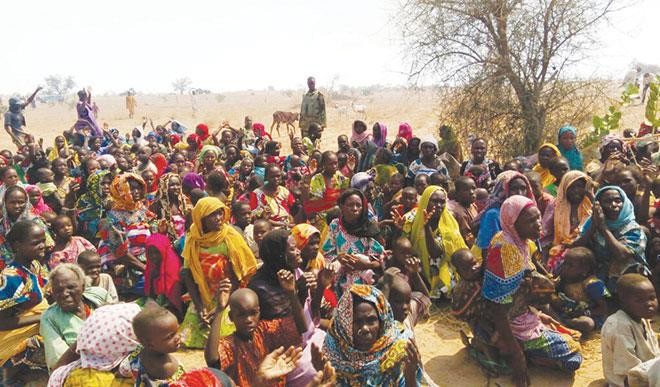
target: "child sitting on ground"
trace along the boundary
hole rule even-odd
[[[101,256],[94,250],[85,250],[78,256],[77,263],[83,270],[86,276],[86,286],[100,287],[106,290],[110,299],[109,303],[116,303],[119,301],[116,289],[111,276],[106,273],[101,273]]]
[[[53,270],[58,265],[62,263],[75,263],[78,256],[83,252],[87,250],[96,250],[92,243],[80,236],[73,236],[74,229],[72,219],[65,215],[58,215],[52,222],[52,227],[55,237],[55,244],[47,265]]]
[[[420,274],[420,260],[413,256],[412,244],[406,237],[399,237],[394,241],[391,258],[385,263],[388,267],[383,278],[383,292],[391,304],[395,320],[402,322],[410,331],[420,321],[427,318],[431,302],[428,289]]]
[[[460,278],[456,286],[452,291],[451,310],[452,315],[459,319],[468,323],[472,331],[475,332],[477,321],[482,317],[482,314],[485,310],[484,300],[481,296],[483,276],[482,264],[478,262],[472,253],[467,249],[459,249],[451,255],[451,262]]]
[[[624,274],[617,281],[616,290],[622,309],[609,316],[602,327],[601,346],[603,371],[608,384],[617,387],[626,385],[648,385],[647,376],[644,363],[654,359],[660,355],[660,349],[656,335],[652,329],[650,319],[655,317],[658,307],[658,303],[653,285],[646,277],[638,274]]]
[[[560,270],[560,281],[557,287],[557,296],[552,299],[551,306],[559,315],[562,321],[567,327],[578,330],[584,335],[603,326],[607,312],[606,300],[611,296],[603,281],[595,277],[595,259],[591,250],[583,247],[576,247],[568,250]]]
[[[132,323],[133,330],[143,349],[131,362],[131,368],[136,381],[135,386],[156,386],[178,380],[185,372],[182,365],[171,354],[177,351],[181,341],[178,331],[179,325],[177,319],[172,313],[152,302],[148,302],[142,311],[135,316]]]
[[[296,293],[295,276],[287,270],[280,270],[277,274],[280,285],[287,293],[292,307],[292,315],[284,318],[271,320],[260,320],[260,309],[258,296],[252,289],[242,288],[235,291],[230,295],[231,284],[228,279],[221,281],[217,294],[218,304],[216,315],[211,327],[209,336],[205,349],[205,359],[208,366],[220,369],[228,374],[238,386],[254,386],[257,377],[256,372],[260,364],[268,353],[280,347],[296,346],[301,343],[301,335],[308,330],[302,307]],[[235,333],[221,339],[219,335],[222,319],[220,315],[229,305],[229,316],[236,328]],[[280,386],[284,386],[285,379],[281,377],[276,384]]]

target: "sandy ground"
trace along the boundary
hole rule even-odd
[[[123,133],[140,124],[143,116],[148,116],[157,124],[175,118],[191,129],[199,122],[205,122],[215,129],[225,118],[235,127],[241,124],[245,115],[251,115],[255,122],[263,122],[268,129],[272,121],[272,114],[274,110],[298,111],[302,90],[289,93],[277,91],[252,91],[200,96],[196,99],[197,111],[193,118],[190,96],[164,95],[137,95],[138,108],[135,119],[128,119],[123,97],[115,96],[93,97],[100,108],[99,123],[107,122],[112,127],[117,127]],[[352,111],[349,100],[326,101],[328,114],[328,128],[324,134],[322,145],[324,149],[336,149],[336,135],[350,133],[351,122],[356,119],[365,119],[370,126],[377,120],[384,123],[390,128],[389,137],[394,138],[399,122],[408,121],[415,129],[416,136],[433,133],[438,124],[436,112],[439,101],[433,91],[412,91],[404,89],[378,91],[368,96],[360,95],[355,97],[355,103],[366,105],[366,118]],[[416,328],[416,336],[426,370],[440,386],[511,386],[508,377],[489,381],[467,354],[459,335],[461,329],[467,331],[467,327],[436,309],[431,318]],[[581,369],[574,375],[532,367],[529,372],[534,386],[605,386],[601,369],[600,342],[597,336],[583,342],[584,363]],[[76,119],[73,101],[65,104],[39,105],[34,109],[29,107],[25,113],[29,131],[44,139],[45,146],[52,144],[54,137],[72,125]],[[624,126],[637,127],[643,116],[642,106],[632,106],[624,109]],[[180,360],[189,368],[204,366],[202,351],[181,351]],[[7,135],[3,131],[0,135],[0,148],[7,147],[13,148]],[[288,148],[286,130],[282,127],[280,136],[274,135]],[[42,377],[33,386],[46,385]]]

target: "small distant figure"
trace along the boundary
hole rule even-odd
[[[127,91],[126,100],[126,108],[128,111],[128,116],[130,120],[134,117],[136,108],[137,108],[137,101],[135,97],[135,92],[132,88]]]
[[[655,75],[649,72],[648,72],[643,75],[642,80],[642,96],[641,103],[644,104],[650,85],[653,81]]]
[[[315,123],[319,125],[322,130],[327,126],[326,117],[326,108],[323,94],[320,91],[316,90],[314,77],[307,78],[308,92],[303,95],[299,120],[299,126],[301,130],[302,137],[308,137],[308,129],[311,123]]]
[[[20,98],[12,97],[9,100],[9,107],[4,116],[4,127],[14,143],[19,147],[25,144],[29,135],[25,130],[26,122],[25,117],[23,114],[23,110],[34,101],[36,95],[43,87],[38,87],[25,101],[21,101]]]
[[[75,131],[85,136],[102,137],[103,133],[96,120],[95,109],[91,99],[91,91],[83,89],[78,92],[79,100],[76,107],[78,118],[74,126]],[[89,130],[89,134],[84,133],[86,129]]]
[[[190,94],[190,98],[192,111],[192,117],[194,118],[196,117],[197,109],[197,98],[196,96],[197,94],[195,90],[191,90]]]

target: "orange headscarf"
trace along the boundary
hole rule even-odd
[[[592,182],[590,177],[581,171],[569,171],[563,176],[558,188],[556,202],[554,212],[554,236],[553,245],[559,245],[563,243],[569,243],[579,235],[576,230],[571,228],[570,218],[571,216],[571,205],[568,201],[567,196],[567,191],[573,183],[581,179],[586,180],[586,188],[589,192],[592,188]],[[577,229],[578,231],[592,213],[592,203],[589,195],[586,195],[578,207],[578,219],[579,223]]]
[[[140,176],[134,173],[123,173],[114,177],[110,187],[110,194],[113,199],[113,210],[134,211],[143,206],[143,201],[134,201],[131,194],[129,181],[134,180],[140,183],[143,189],[143,192],[146,196],[146,184]]]

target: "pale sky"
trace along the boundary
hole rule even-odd
[[[307,75],[315,75],[320,87],[328,86],[334,76],[338,76],[338,83],[352,85],[384,84],[388,85],[407,84],[405,54],[397,23],[398,0],[241,0],[170,0],[50,1],[2,2],[4,42],[0,55],[0,94],[28,93],[50,74],[73,75],[79,87],[91,85],[96,93],[120,92],[132,87],[141,92],[170,92],[173,79],[188,76],[195,86],[216,91],[275,88],[304,88]],[[660,13],[660,0],[639,0],[635,5],[617,15],[617,22],[602,29],[603,46],[595,51],[593,61],[580,66],[580,74],[620,78],[634,59],[660,65],[660,28],[653,23]]]

